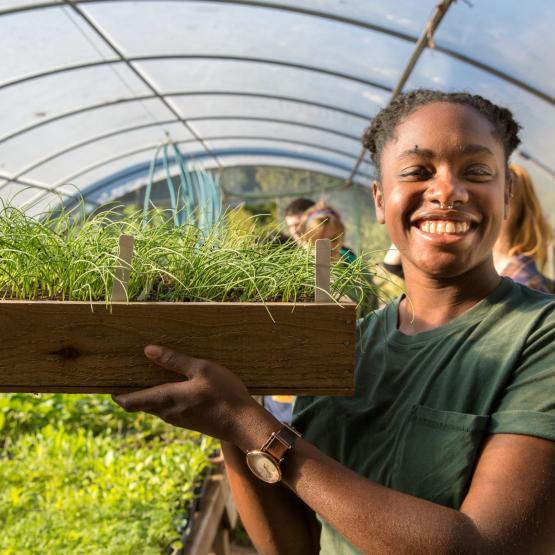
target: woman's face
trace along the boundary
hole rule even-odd
[[[342,244],[343,236],[343,230],[334,222],[324,222],[314,221],[303,237],[303,241],[306,247],[309,244],[314,244],[317,239],[330,239],[331,245],[332,257],[337,258],[339,255]]]
[[[374,185],[374,195],[378,220],[386,224],[390,237],[404,258],[405,272],[413,270],[430,276],[448,278],[464,274],[491,259],[491,251],[499,232],[508,201],[508,189],[505,177],[505,163],[502,143],[494,136],[491,124],[474,109],[460,104],[436,103],[419,108],[400,123],[396,129],[395,137],[385,145],[381,158],[381,186]]]

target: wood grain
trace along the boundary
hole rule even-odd
[[[351,304],[307,303],[300,304],[272,303],[114,303],[110,310],[103,303],[0,301],[0,391],[55,392],[115,392],[148,387],[165,382],[182,380],[180,376],[156,366],[144,357],[143,347],[150,343],[165,345],[197,357],[211,359],[227,367],[239,376],[253,394],[347,395],[352,393],[355,349],[355,306]]]

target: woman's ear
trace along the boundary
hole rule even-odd
[[[375,206],[376,216],[378,223],[383,224],[385,223],[385,215],[384,202],[383,189],[381,184],[379,181],[375,180],[372,185],[372,190],[373,198]]]

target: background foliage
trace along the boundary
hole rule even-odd
[[[180,530],[187,524],[189,504],[198,478],[207,466],[218,442],[195,433],[171,427],[160,420],[144,413],[130,414],[124,412],[106,395],[62,395],[0,394],[0,553],[7,554],[157,554],[167,552],[168,546],[179,547]]]

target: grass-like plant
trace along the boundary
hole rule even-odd
[[[134,254],[128,287],[128,300],[191,301],[297,302],[311,300],[313,296],[315,268],[313,252],[295,246],[292,242],[280,243],[260,236],[255,219],[238,221],[233,212],[228,213],[207,232],[193,225],[175,226],[172,216],[154,209],[145,220],[142,211],[125,217],[112,210],[78,218],[74,212],[62,212],[39,219],[33,219],[14,207],[6,205],[0,207],[0,299],[44,299],[110,302],[113,281],[118,265],[118,239],[121,234],[133,235],[135,240]],[[332,265],[331,297],[337,301],[347,296],[361,304],[370,304],[376,293],[365,261],[361,258],[350,264],[340,261]]]

